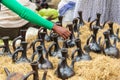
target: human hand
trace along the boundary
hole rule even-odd
[[[62,37],[65,39],[66,39],[70,36],[71,32],[65,28],[57,25],[55,24],[52,30],[57,33]]]

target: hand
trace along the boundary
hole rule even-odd
[[[57,25],[55,24],[52,30],[57,33],[62,37],[65,39],[66,39],[70,36],[71,32],[65,28]]]

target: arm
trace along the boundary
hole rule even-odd
[[[21,4],[16,0],[1,0],[1,3],[17,14],[22,18],[29,21],[33,23],[44,27],[51,30],[53,28],[54,24],[51,22],[43,18],[37,14],[33,11],[29,9]]]
[[[44,27],[50,30],[52,29],[53,31],[57,33],[62,37],[65,39],[66,39],[70,36],[71,32],[63,27],[59,26],[58,26],[55,24],[54,24],[51,22],[43,18],[33,11],[20,4],[20,3],[16,1],[18,0],[0,0],[0,2],[11,10],[17,14],[22,18],[23,18],[28,21],[33,23]]]

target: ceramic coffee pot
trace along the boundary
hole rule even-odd
[[[27,57],[27,42],[23,41],[22,40],[20,48],[16,49],[12,56],[12,61],[15,63],[26,62],[30,62],[30,61]],[[18,58],[18,54],[21,53],[21,57]]]
[[[119,42],[120,42],[119,33],[119,27],[117,30],[115,35],[114,30],[113,26],[114,27],[113,25],[115,24],[113,22],[109,22],[108,25],[109,25],[110,37],[113,41],[115,39]]]
[[[100,41],[101,41],[101,37],[98,38],[98,42],[97,39],[98,28],[99,29],[98,27],[93,27],[93,33],[94,34],[90,35],[91,36],[87,39],[86,46],[89,46],[90,50],[94,52],[99,53],[102,51]]]
[[[68,27],[70,32],[71,30],[71,34],[68,40],[67,41],[68,48],[69,47],[74,47],[75,45],[75,37],[73,29],[73,24],[67,24],[67,29]]]
[[[50,55],[51,56],[58,57],[58,58],[62,57],[61,50],[61,49],[58,42],[58,34],[54,33],[52,35],[53,43],[51,44],[50,45],[48,49],[48,51]]]
[[[102,34],[104,35],[104,39],[103,48],[103,53],[108,56],[115,58],[119,58],[120,52],[119,54],[119,50],[116,46],[116,39],[115,39],[113,44],[111,44],[111,42],[109,38],[110,32],[108,31],[106,31]],[[104,48],[105,45],[107,47]]]
[[[33,74],[36,72],[32,71],[29,73],[25,75],[24,75],[21,73],[16,72],[12,73],[10,73],[10,71],[6,68],[4,68],[4,72],[5,71],[7,76],[6,80],[27,80],[29,76],[33,75]],[[37,80],[37,79],[36,78],[36,80]]]
[[[61,53],[62,51],[62,56],[63,56],[58,64],[58,66],[55,72],[55,73],[57,76],[57,77],[62,79],[63,80],[67,79],[75,75],[75,73],[73,69],[74,67],[74,60],[72,60],[71,66],[68,66],[67,62],[67,58],[68,54],[67,55],[68,50],[66,48],[62,48]]]
[[[7,36],[3,37],[2,38],[4,45],[1,45],[0,48],[2,48],[2,52],[1,50],[0,55],[5,55],[3,56],[7,55],[11,57],[12,55],[12,54],[9,47],[9,37]]]
[[[53,69],[53,65],[49,60],[48,58],[44,58],[42,50],[43,50],[42,46],[38,46],[37,49],[38,53],[38,57],[37,62],[39,63],[38,66],[39,69]]]
[[[71,58],[73,59],[71,60],[75,60],[77,62],[83,60],[91,60],[92,59],[90,55],[89,54],[90,50],[89,47],[85,47],[84,49],[85,51],[82,50],[81,45],[81,40],[79,38],[75,40],[75,41],[77,48],[74,50],[73,50]],[[75,53],[77,53],[76,57],[75,54]]]
[[[13,44],[13,49],[14,51],[20,47],[21,46],[16,46],[16,42],[19,40],[21,40],[21,42],[26,40],[25,39],[26,31],[28,30],[22,29],[20,31],[20,36],[16,37],[13,41],[12,46]]]

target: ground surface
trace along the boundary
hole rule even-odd
[[[105,56],[102,54],[98,54],[91,52],[90,54],[92,58],[92,60],[90,61],[82,61],[75,63],[74,68],[76,75],[72,77],[67,80],[120,80],[120,59],[115,59]],[[32,70],[30,65],[28,64],[30,63],[24,63],[16,64],[12,63],[12,62],[11,58],[10,58],[6,56],[2,56],[1,58],[0,56],[0,80],[5,80],[6,76],[6,75],[4,71],[4,67],[7,67],[10,71],[11,72],[16,72],[23,73],[24,75],[31,71]],[[55,76],[57,75],[54,75],[54,73],[57,67],[57,65],[59,61],[57,58],[51,57],[50,56],[50,61],[53,63],[54,67],[54,69],[52,70],[48,70],[47,79],[48,80],[61,80]],[[86,26],[85,26],[81,28],[81,33],[82,33],[80,37],[82,42],[82,48],[85,45],[86,41],[86,40],[89,36],[92,33],[88,30],[90,29]],[[108,28],[106,24],[106,26],[104,30],[100,30],[98,34],[98,36],[102,36],[102,41],[103,39],[103,37],[102,32],[103,32]],[[40,80],[41,80],[42,76],[44,71],[43,70],[39,70],[39,74]],[[28,58],[30,58],[31,53],[32,55],[32,51],[30,48],[27,53],[28,53]],[[75,47],[67,50],[69,50],[68,55],[69,53],[69,57],[71,53],[75,48]],[[118,42],[117,46],[120,50],[120,42],[119,44]],[[115,31],[117,27],[120,27],[120,26],[119,26],[115,24],[114,26],[116,27],[115,29]],[[70,64],[71,62],[72,61],[68,59],[68,63]],[[50,43],[48,43],[47,42],[46,47],[48,47]],[[28,79],[31,80],[32,80],[32,76]]]

